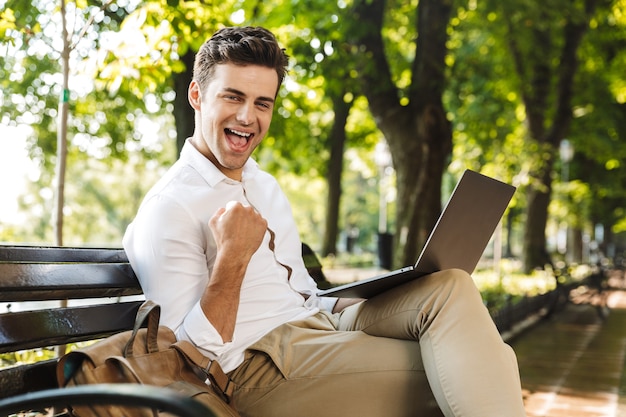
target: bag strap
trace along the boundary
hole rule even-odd
[[[228,375],[224,372],[219,364],[216,360],[212,360],[205,356],[191,343],[185,340],[181,340],[171,345],[201,371],[208,378],[213,389],[226,403],[230,403],[234,389],[234,385]]]
[[[146,300],[140,307],[137,313],[132,334],[124,348],[124,357],[129,357],[133,356],[133,347],[135,338],[140,328],[147,322],[146,349],[148,353],[154,353],[159,351],[157,341],[158,330],[160,317],[160,306],[151,300]]]
[[[111,366],[112,366],[123,371],[123,372],[127,377],[126,383],[131,383],[144,384],[143,382],[130,363],[126,358],[119,356],[111,356],[105,359],[105,364]]]
[[[170,346],[179,352],[200,371],[202,372],[209,381],[212,388],[226,403],[230,403],[234,387],[231,380],[224,372],[218,362],[210,359],[204,355],[191,343],[185,340],[181,340]],[[160,311],[160,306],[151,300],[146,300],[138,310],[137,316],[132,335],[124,349],[124,357],[130,357],[133,353],[133,343],[137,333],[146,320],[148,321],[148,328],[146,340],[146,347],[149,353],[158,352],[157,336],[159,327]]]

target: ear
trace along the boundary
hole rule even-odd
[[[190,84],[188,91],[188,100],[192,108],[197,111],[200,111],[201,105],[201,101],[200,86],[194,79]]]

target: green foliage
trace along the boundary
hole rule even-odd
[[[277,178],[283,190],[288,197],[294,209],[293,214],[297,224],[302,240],[308,244],[313,248],[318,248],[321,243],[321,237],[323,233],[324,221],[324,211],[322,202],[326,199],[324,181],[320,178],[310,178],[291,173],[285,173]],[[309,209],[303,210],[304,206]]]
[[[514,80],[509,76],[513,70],[511,61],[504,46],[498,39],[498,31],[485,31],[485,15],[475,8],[459,8],[451,23],[453,29],[449,41],[450,54],[447,59],[449,67],[449,85],[444,97],[454,129],[455,154],[452,163],[452,171],[460,172],[456,166],[478,169],[491,164],[498,167],[497,174],[501,179],[511,180],[528,156],[524,146],[525,132],[522,126],[523,118],[519,94],[515,92]],[[493,115],[486,118],[485,114]]]
[[[277,110],[268,137],[260,146],[258,158],[269,171],[278,175],[288,172],[294,172],[301,175],[325,176],[330,147],[329,131],[334,119],[333,97],[343,97],[346,102],[354,102],[357,98],[356,73],[345,52],[348,47],[342,29],[345,20],[349,18],[346,8],[332,2],[318,0],[306,2],[246,2],[241,4],[245,19],[242,24],[261,25],[271,28],[292,59],[292,64],[288,80],[280,93]],[[372,149],[377,140],[373,134],[377,130],[366,108],[360,106],[351,113],[354,128],[348,130],[348,145]]]
[[[474,158],[481,166],[503,178],[510,178],[525,191],[526,187],[546,188],[531,177],[556,153],[553,146],[541,145],[533,140],[543,140],[563,126],[554,125],[557,110],[556,77],[564,63],[560,61],[560,52],[567,39],[566,32],[585,20],[583,2],[558,2],[538,3],[521,0],[513,2],[469,2],[467,8],[461,8],[453,23],[460,31],[452,34],[450,44],[456,48],[451,67],[452,87],[448,92],[455,125],[455,156],[452,167]],[[614,161],[623,159],[623,142],[619,129],[626,119],[619,103],[619,88],[609,89],[623,76],[612,70],[614,61],[623,60],[616,45],[624,45],[623,1],[600,2],[579,49],[578,57],[580,64],[573,86],[571,126],[566,133],[576,152],[574,159],[569,165],[569,179],[580,179],[579,187],[558,184],[565,163],[557,159],[553,176],[556,181],[549,223],[545,233],[554,234],[554,224],[565,221],[592,236],[595,223],[612,224],[618,215],[614,209],[623,204],[623,175]],[[519,189],[512,207],[523,207],[527,204]],[[531,117],[535,121],[533,134],[527,130]],[[487,118],[475,117],[485,112],[493,116]],[[564,216],[556,206],[570,213]],[[472,63],[466,71],[464,63]],[[478,147],[469,144],[474,140]]]
[[[531,297],[546,293],[556,288],[556,281],[550,270],[536,270],[527,275],[520,273],[520,265],[516,262],[512,262],[509,260],[503,260],[500,266],[501,270],[501,276],[496,276],[493,270],[486,270],[475,272],[473,275],[474,280],[480,292],[486,306],[491,313],[494,313],[509,305],[514,304],[525,297]]]
[[[54,359],[58,357],[56,347],[43,347],[45,348],[40,348],[0,354],[0,368],[4,368],[19,365],[34,363],[42,361]],[[88,346],[97,341],[87,341],[85,342],[73,343],[66,346],[67,351],[71,351]]]
[[[48,349],[43,349],[29,350],[7,353],[0,354],[0,368],[3,368],[18,365],[32,363],[55,358],[57,353],[51,348]]]
[[[137,150],[127,150],[127,158],[123,160],[109,157],[103,158],[99,154],[110,149],[104,143],[100,149],[91,145],[87,151],[80,151],[80,143],[72,147],[68,157],[68,181],[66,185],[66,199],[64,211],[68,219],[66,223],[66,244],[73,245],[95,244],[119,247],[123,233],[135,214],[144,195],[176,157],[175,143],[169,138],[156,134],[151,144],[146,140],[137,144]],[[16,240],[45,243],[53,241],[48,221],[52,216],[54,190],[50,187],[53,182],[49,171],[42,170],[40,176],[20,199],[20,206],[23,213],[32,213],[32,219],[23,226],[30,238]],[[144,150],[155,156],[146,158]]]
[[[378,190],[372,151],[380,137],[357,78],[362,51],[349,42],[352,30],[367,30],[360,22],[352,23],[352,2],[316,1],[234,1],[213,2],[161,0],[104,3],[90,0],[69,3],[73,29],[69,170],[67,189],[68,228],[71,242],[117,242],[144,192],[175,158],[172,112],[174,105],[173,76],[183,70],[181,56],[196,49],[217,27],[233,23],[263,25],[273,30],[292,58],[290,77],[280,94],[270,134],[254,156],[265,167],[278,176],[293,203],[304,240],[319,243],[323,225],[326,190],[321,179],[326,176],[334,117],[333,100],[338,97],[352,105],[347,126],[347,145],[341,221],[344,230],[357,224],[361,248],[375,248]],[[559,0],[543,3],[526,0],[459,2],[448,29],[447,83],[443,101],[453,128],[454,148],[444,188],[465,168],[474,168],[519,185],[513,204],[518,230],[524,226],[525,190],[532,182],[530,175],[554,150],[528,140],[528,120],[524,97],[534,61],[553,71],[560,66],[554,51],[566,41],[559,34],[568,19],[578,23],[583,2]],[[597,223],[613,226],[616,233],[625,229],[626,166],[626,84],[624,80],[626,17],[624,0],[603,2],[591,21],[578,55],[580,60],[572,104],[573,120],[567,135],[577,152],[569,167],[571,184],[559,184],[561,164],[557,160],[548,234],[564,219],[588,231]],[[31,158],[39,163],[41,172],[35,185],[20,199],[24,211],[32,212],[25,231],[13,226],[2,226],[2,240],[50,241],[50,215],[52,203],[52,173],[56,160],[56,118],[59,99],[57,2],[8,0],[0,12],[0,119],[3,125],[32,125],[33,132],[28,139]],[[383,38],[393,83],[400,102],[406,105],[415,55],[417,1],[390,0],[385,8]],[[527,58],[518,76],[506,34],[513,33],[521,51]],[[545,120],[553,120],[554,112],[546,105]]]

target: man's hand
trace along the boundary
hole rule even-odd
[[[224,253],[231,254],[243,260],[248,261],[260,246],[267,228],[267,222],[253,207],[245,207],[240,202],[231,201],[223,208],[218,209],[209,222],[209,226],[216,241],[218,253]]]
[[[267,227],[267,222],[253,207],[246,207],[237,202],[229,202],[225,207],[218,210],[209,221],[209,225],[217,245],[217,253],[210,281],[201,298],[200,304],[205,315],[220,334],[224,342],[231,342],[235,329],[235,323],[239,305],[241,285],[251,257],[256,252],[263,240]]]

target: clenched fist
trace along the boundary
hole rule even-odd
[[[262,241],[267,228],[267,222],[254,208],[247,206],[243,206],[240,202],[231,201],[225,207],[218,209],[209,222],[209,226],[212,232],[217,245],[218,252],[223,252],[249,260],[259,247]]]

